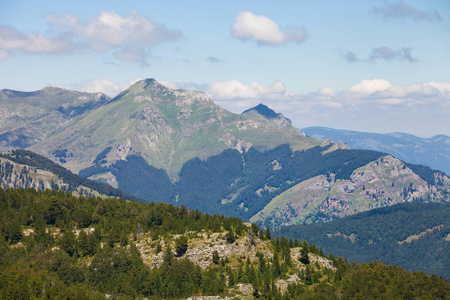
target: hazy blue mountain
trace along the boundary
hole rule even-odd
[[[5,151],[20,148],[25,148],[43,140],[69,121],[89,111],[99,107],[110,99],[107,95],[100,93],[89,93],[72,91],[54,87],[47,87],[37,91],[29,92],[16,91],[5,89],[0,91],[0,151]]]
[[[410,134],[400,133],[393,133],[383,134],[334,129],[325,127],[308,127],[301,129],[306,135],[318,139],[325,139],[330,138],[336,142],[345,142],[353,149],[363,149],[374,150],[388,153],[404,161],[416,164],[422,164],[432,168],[444,171],[446,174],[450,174],[450,137],[443,135],[437,135],[430,138],[422,138]]]

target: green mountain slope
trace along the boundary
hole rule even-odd
[[[33,188],[38,190],[53,189],[70,192],[75,195],[108,197],[121,197],[126,199],[139,200],[138,198],[129,195],[108,185],[87,179],[72,173],[68,170],[48,159],[42,156],[26,150],[15,150],[10,152],[0,153],[0,187],[5,188]]]
[[[63,151],[74,154],[65,159],[64,165],[75,172],[93,165],[98,155],[103,154],[102,165],[110,165],[133,154],[143,157],[148,164],[157,168],[164,169],[172,180],[176,179],[179,171],[185,162],[195,157],[202,159],[218,154],[229,148],[237,149],[242,152],[252,146],[261,149],[269,149],[288,142],[294,150],[306,149],[322,143],[318,141],[269,123],[256,120],[229,112],[213,103],[207,95],[201,92],[171,89],[152,79],[146,79],[138,82],[107,103],[84,116],[65,125],[41,143],[31,146],[30,149],[49,157],[55,158],[55,151]]]
[[[399,267],[386,266],[379,262],[368,264],[349,264],[342,259],[324,255],[322,250],[307,242],[289,241],[285,238],[271,239],[270,231],[262,232],[257,226],[244,223],[238,219],[207,215],[182,207],[178,208],[167,204],[141,203],[119,199],[96,199],[72,196],[61,191],[24,189],[12,189],[4,190],[0,188],[0,294],[3,298],[20,299],[105,299],[110,298],[184,299],[193,296],[235,299],[297,299],[301,298],[312,299],[392,299],[396,298],[447,299],[450,295],[450,285],[445,279],[426,275],[422,272],[409,272]]]
[[[40,90],[32,92],[22,92],[10,90],[0,90],[0,151],[5,151],[17,148],[25,148],[42,140],[61,126],[65,124],[72,119],[100,106],[111,98],[101,93],[84,93],[72,91],[51,87],[47,87]]]
[[[450,203],[405,203],[374,210],[322,224],[288,226],[277,231],[274,235],[283,235],[289,238],[305,239],[323,248],[326,253],[331,252],[335,255],[339,255],[349,260],[355,260],[359,262],[370,262],[374,260],[378,260],[384,263],[398,265],[412,271],[421,270],[429,274],[435,274],[450,279],[450,222]]]

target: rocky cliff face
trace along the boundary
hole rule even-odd
[[[276,197],[259,213],[249,220],[275,228],[294,224],[315,222],[319,220],[325,221],[377,208],[404,202],[431,201],[448,201],[448,194],[450,190],[450,180],[446,175],[436,174],[437,178],[443,183],[439,186],[431,185],[426,182],[399,160],[389,155],[380,158],[354,171],[348,180],[335,180],[334,174],[327,175],[321,175],[300,183]]]
[[[65,190],[68,188],[68,184],[66,183],[53,173],[49,171],[29,166],[16,163],[4,158],[0,158],[0,186],[5,189],[10,188],[33,188],[37,190],[54,189],[61,190]]]
[[[10,159],[4,157],[0,157],[0,187],[4,189],[13,188],[32,188],[37,190],[56,189],[54,190],[70,191],[74,196],[99,197],[107,197],[108,195],[103,192],[87,186],[80,184],[74,186],[74,182],[65,181],[65,180],[53,172],[45,169],[15,162]],[[98,183],[94,183],[94,185],[98,185]],[[85,181],[87,179],[81,178]],[[72,174],[72,176],[77,176]]]

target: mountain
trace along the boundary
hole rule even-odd
[[[272,126],[276,126],[298,134],[305,136],[299,129],[293,126],[291,120],[285,117],[281,113],[277,113],[262,103],[258,105],[245,111],[241,114],[247,117],[250,119],[268,123],[272,125]]]
[[[61,126],[73,119],[87,112],[100,106],[111,98],[101,93],[85,93],[65,90],[60,88],[51,87],[47,87],[40,90],[32,92],[25,92],[10,90],[0,90],[0,151],[6,151],[17,148],[26,148],[44,139]]]
[[[325,252],[344,257],[350,261],[354,260],[360,263],[378,260],[384,263],[401,266],[411,271],[421,270],[429,274],[435,274],[450,279],[450,225],[450,203],[405,203],[369,211],[326,223],[303,226],[288,226],[277,231],[274,235],[279,236],[283,235],[289,238],[306,239],[310,242],[322,247]]]
[[[83,177],[105,183],[146,201],[165,202],[200,210],[209,214],[222,213],[274,229],[293,224],[323,222],[372,209],[402,202],[443,202],[449,200],[450,180],[441,172],[403,162],[385,153],[365,150],[352,150],[344,143],[334,143],[306,137],[282,115],[261,104],[238,116],[218,106],[203,92],[171,89],[150,78],[136,83],[112,99],[103,102],[97,107],[87,110],[66,122],[27,149],[49,158]]]
[[[242,152],[252,147],[260,149],[269,149],[288,142],[294,150],[308,149],[321,143],[316,140],[284,129],[267,122],[263,122],[232,113],[216,105],[205,93],[185,90],[175,90],[167,87],[152,79],[146,79],[136,83],[100,107],[85,114],[81,117],[62,126],[44,141],[33,145],[29,149],[56,160],[56,153],[72,154],[63,157],[63,165],[75,172],[93,165],[97,162],[101,165],[110,165],[131,155],[141,156],[149,165],[165,170],[172,181],[176,180],[179,172],[185,162],[196,157],[203,159],[216,155],[229,148],[237,149]],[[110,178],[110,173],[103,175]]]
[[[75,195],[80,195],[88,197],[112,197],[121,197],[125,199],[136,200],[140,200],[135,197],[128,195],[123,192],[108,185],[87,179],[74,174],[50,160],[42,156],[26,150],[15,150],[8,152],[0,153],[0,187],[4,189],[11,188],[33,188],[37,190],[53,189],[69,192]]]
[[[322,249],[305,241],[289,240],[284,237],[272,239],[270,231],[263,231],[254,224],[247,224],[238,219],[215,215],[208,215],[181,207],[176,207],[162,203],[140,203],[118,199],[97,199],[78,197],[58,191],[37,191],[30,189],[0,189],[0,296],[10,299],[222,299],[297,299],[301,298],[310,299],[447,299],[450,295],[450,285],[445,279],[427,275],[422,272],[410,272],[395,266],[387,266],[379,262],[366,264],[348,263],[343,258],[324,255]]]
[[[349,145],[352,149],[364,149],[380,151],[388,153],[406,162],[425,165],[435,169],[441,170],[450,175],[450,137],[443,135],[437,135],[430,138],[421,138],[410,134],[400,133],[396,133],[382,134],[333,129],[324,127],[308,127],[301,130],[307,135],[317,139],[325,139],[330,138],[337,142],[344,142]]]

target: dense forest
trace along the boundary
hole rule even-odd
[[[247,220],[265,207],[273,198],[300,182],[322,174],[334,173],[337,179],[349,179],[354,170],[384,155],[380,152],[364,150],[337,150],[323,155],[324,151],[328,150],[330,146],[316,147],[303,151],[293,152],[289,145],[285,144],[270,150],[260,151],[252,147],[246,152],[242,153],[233,149],[228,149],[203,161],[198,158],[192,159],[185,163],[179,173],[179,179],[176,183],[172,183],[164,171],[148,165],[143,158],[137,155],[128,156],[126,161],[119,161],[107,167],[100,164],[101,159],[96,159],[97,164],[79,172],[81,176],[86,177],[105,172],[111,172],[116,176],[120,189],[148,201],[163,202],[169,202],[175,205],[184,205],[210,214],[220,211],[227,215]],[[273,188],[257,193],[263,186],[269,186]],[[131,173],[137,173],[141,175],[138,179]],[[276,163],[281,168],[273,168]],[[234,199],[229,199],[231,195],[236,195]],[[238,207],[241,202],[243,207]]]
[[[421,270],[429,274],[435,273],[450,280],[450,203],[409,203],[399,204],[370,211],[325,223],[320,224],[288,226],[274,233],[276,235],[294,238],[305,239],[322,247],[326,251],[359,262],[367,262],[375,260],[379,260],[387,264],[398,265],[412,271]]]
[[[193,295],[217,295],[241,298],[284,299],[351,299],[374,298],[397,299],[448,299],[450,295],[450,286],[445,279],[427,275],[422,272],[409,272],[399,267],[390,267],[378,262],[366,264],[347,263],[343,258],[325,255],[322,249],[297,239],[273,238],[269,230],[261,230],[255,225],[247,224],[236,218],[203,214],[198,211],[162,203],[141,203],[119,199],[99,199],[76,197],[62,191],[23,189],[0,190],[0,295],[7,299],[98,299],[111,298],[130,299],[144,297],[152,299],[186,298]],[[241,247],[246,250],[237,256],[232,252],[225,254],[215,251],[201,264],[194,260],[192,250],[198,243],[203,247],[209,247],[237,249]],[[148,263],[147,259],[154,256],[163,258],[159,263]],[[242,287],[248,287],[249,291],[242,291]],[[283,289],[281,282],[287,283]]]

